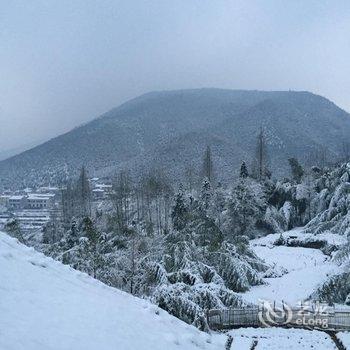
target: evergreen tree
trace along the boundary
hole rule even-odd
[[[78,242],[78,241],[80,234],[78,229],[77,224],[75,217],[73,217],[71,221],[70,228],[67,232],[65,236],[66,249],[69,249],[75,246]]]
[[[187,224],[188,214],[188,210],[186,206],[183,191],[180,189],[176,196],[175,203],[171,214],[172,222],[173,226],[175,230],[180,231],[185,228],[186,224]]]
[[[255,174],[254,174],[257,180],[261,181],[267,178],[271,178],[271,173],[269,169],[269,163],[268,150],[266,138],[262,127],[259,132],[257,138],[256,153],[255,158],[253,163],[253,167]]]
[[[100,271],[103,267],[103,263],[104,259],[103,254],[103,245],[104,241],[103,238],[91,219],[90,217],[85,217],[82,222],[81,227],[81,232],[83,237],[79,240],[78,257],[78,263],[81,266],[77,269],[83,270],[95,278],[97,277]]]
[[[229,217],[229,227],[227,227],[229,234],[240,235],[246,234],[253,235],[254,231],[256,228],[256,223],[263,218],[264,211],[266,204],[265,194],[260,184],[257,183],[253,180],[249,181],[249,179],[240,179],[233,189],[231,200],[229,203],[229,209],[228,213]]]
[[[212,199],[213,194],[212,187],[210,182],[206,177],[203,181],[201,191],[201,202],[203,206],[204,209],[207,210],[209,209],[211,199]]]
[[[212,157],[211,150],[210,146],[207,146],[204,156],[203,162],[203,166],[202,173],[203,177],[208,179],[209,182],[213,183],[214,179],[214,170]]]
[[[296,158],[289,158],[288,160],[291,170],[292,178],[299,184],[304,174],[304,171],[302,167]]]
[[[78,206],[79,213],[81,217],[91,216],[91,192],[88,177],[87,172],[84,166],[81,169],[80,175],[76,186],[77,195],[78,203],[79,208]]]
[[[243,178],[247,178],[249,175],[247,167],[245,162],[243,161],[241,165],[240,172],[240,177]]]
[[[83,235],[87,237],[92,244],[97,244],[99,237],[99,233],[90,217],[85,217],[82,222],[82,229]]]

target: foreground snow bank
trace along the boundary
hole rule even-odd
[[[163,349],[224,349],[225,335],[208,335],[186,324],[146,301],[139,299],[103,284],[85,274],[76,271],[33,250],[18,243],[18,241],[0,232],[0,350],[7,350],[64,350],[79,349],[90,350]]]
[[[248,328],[244,329],[239,329],[233,330],[228,333],[233,337],[232,349],[247,350],[252,349],[254,343],[256,344],[255,349],[258,350],[279,350],[283,349],[296,350],[310,350],[314,349],[321,350],[336,350],[337,348],[329,336],[325,333],[318,331],[311,331],[299,329],[267,328],[265,329],[261,328],[257,329],[253,328]]]

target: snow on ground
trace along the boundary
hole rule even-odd
[[[337,332],[337,337],[342,343],[346,349],[350,349],[350,332],[339,332],[338,334]]]
[[[105,285],[82,273],[76,271],[33,250],[20,244],[14,239],[0,232],[0,350],[70,350],[75,349],[94,350],[161,349],[224,349],[226,335],[209,335],[186,324],[146,301],[137,298]]]
[[[304,300],[321,284],[334,274],[339,273],[341,267],[330,261],[330,258],[323,254],[320,250],[307,248],[280,246],[273,246],[273,242],[279,237],[279,234],[275,234],[251,241],[251,245],[256,254],[263,259],[269,264],[283,267],[289,272],[278,278],[265,278],[266,285],[258,286],[252,288],[247,292],[243,294],[243,298],[250,302],[256,303],[260,300],[278,301],[279,302],[284,301],[292,305]],[[297,229],[285,233],[286,236],[291,235],[301,235],[301,230]],[[330,241],[333,239],[339,241],[339,237],[327,237]]]
[[[281,234],[272,234],[262,238],[253,240],[250,244],[255,253],[269,264],[282,267],[289,272],[278,278],[266,278],[267,285],[257,286],[242,295],[246,300],[255,303],[261,300],[265,300],[281,302],[282,300],[292,305],[304,300],[322,283],[330,276],[340,272],[340,267],[330,261],[329,257],[323,254],[320,250],[308,248],[280,246],[274,246],[273,243]],[[255,346],[255,350],[278,350],[283,349],[298,350],[307,349],[328,350],[337,349],[336,345],[326,333],[318,331],[311,331],[299,329],[267,328],[241,328],[228,332],[234,338],[231,349],[250,350]],[[343,236],[328,234],[317,235],[317,238],[325,240],[330,244],[340,245],[345,242]],[[298,237],[298,239],[307,239],[315,236],[303,233],[301,229],[298,229],[283,233],[283,237]],[[342,333],[340,338],[350,350],[350,333]]]
[[[267,328],[244,328],[233,330],[228,333],[233,337],[231,349],[244,350],[251,350],[255,341],[256,345],[255,350],[287,350],[285,349],[294,350],[310,350],[314,349],[321,350],[335,350],[337,349],[334,343],[326,333],[318,331],[311,331],[299,329]]]
[[[302,228],[296,228],[289,231],[283,232],[282,235],[284,238],[295,237],[302,240],[314,239],[323,240],[330,244],[339,246],[344,244],[347,242],[347,238],[343,235],[333,234],[329,232],[321,233],[316,235],[309,233],[305,233]],[[275,234],[270,234],[261,238],[253,240],[252,243],[254,245],[263,245],[272,246],[274,241],[280,237],[281,233],[273,233]]]

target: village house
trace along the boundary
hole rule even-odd
[[[27,204],[26,208],[29,209],[48,209],[52,207],[54,203],[54,199],[55,195],[53,194],[30,194],[27,198]]]
[[[26,207],[27,203],[27,196],[23,195],[13,195],[15,196],[10,196],[8,200],[8,208],[11,210],[18,210],[23,209]]]

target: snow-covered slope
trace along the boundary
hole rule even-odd
[[[350,332],[339,332],[337,335],[338,339],[342,342],[343,346],[347,349],[350,349]]]
[[[244,299],[250,302],[257,303],[259,299],[264,300],[281,302],[282,300],[293,305],[308,298],[315,290],[331,276],[340,272],[340,267],[333,262],[319,250],[308,248],[280,246],[274,246],[273,243],[279,236],[279,234],[272,234],[265,237],[251,241],[251,246],[255,253],[269,264],[284,269],[286,273],[279,278],[265,278],[266,285],[253,287],[247,292],[242,295]],[[322,238],[333,244],[342,242],[340,236],[330,234],[322,236]],[[285,236],[306,236],[301,229],[297,229],[283,233]]]
[[[162,349],[224,349],[226,337],[222,335],[209,335],[194,328],[171,316],[164,311],[144,300],[139,299],[103,284],[82,273],[78,272],[35,251],[18,243],[18,241],[0,232],[0,350],[7,350],[63,350],[82,349],[87,350]]]

